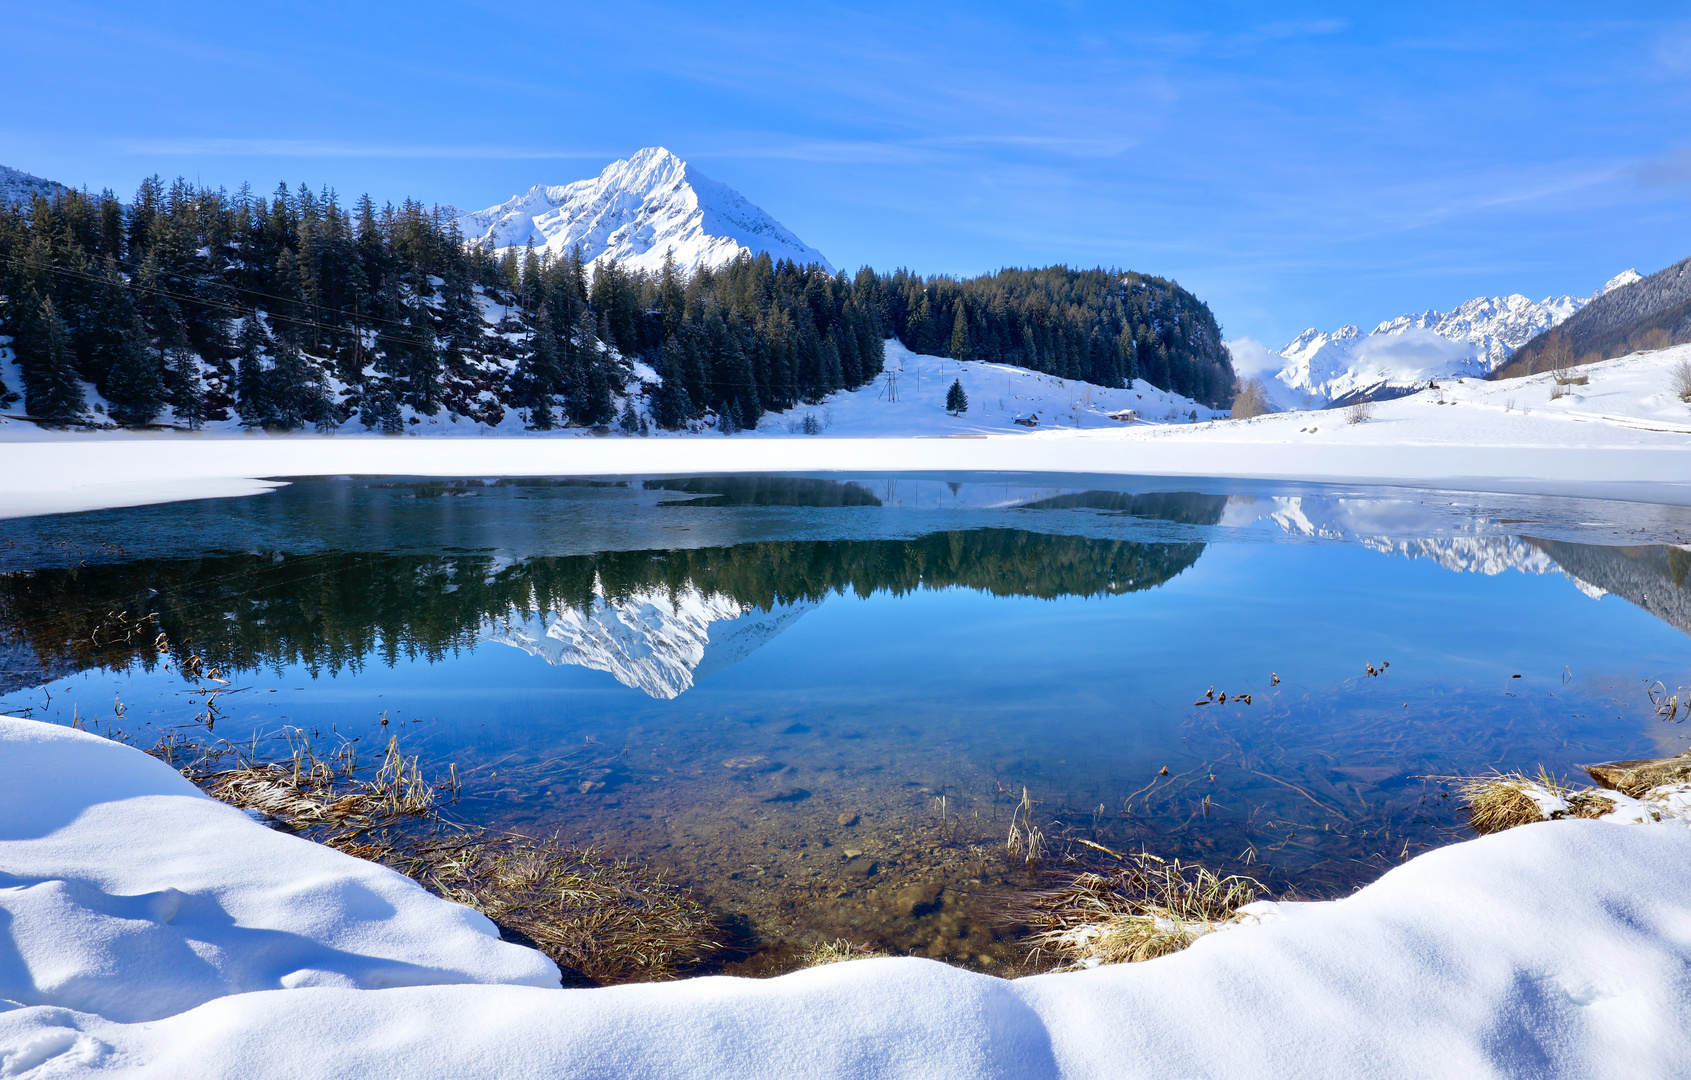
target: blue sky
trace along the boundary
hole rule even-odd
[[[839,265],[972,274],[1008,265],[1109,264],[1173,277],[1209,302],[1228,335],[1280,344],[1304,326],[1374,321],[1483,294],[1588,292],[1624,267],[1649,271],[1691,254],[1691,13],[1682,5],[1577,5],[945,4],[886,5],[129,3],[56,2],[0,6],[8,43],[0,162],[72,184],[128,192],[149,172],[270,191],[278,180],[480,209],[537,183],[576,180],[644,145],[665,145],[758,203]]]

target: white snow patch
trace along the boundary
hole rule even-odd
[[[224,995],[303,986],[366,988],[473,982],[557,986],[557,968],[539,953],[502,942],[490,920],[468,908],[438,899],[393,871],[263,827],[241,812],[207,797],[171,768],[139,751],[95,735],[34,721],[0,717],[0,758],[8,771],[0,802],[0,998],[28,1006],[52,1006],[134,1023],[174,1015]]]

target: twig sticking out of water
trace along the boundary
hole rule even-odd
[[[1046,845],[1044,832],[1033,823],[1032,816],[1034,805],[1025,786],[1022,798],[1013,810],[1011,822],[1006,841],[1006,848],[1011,859],[1020,857],[1027,866],[1036,866],[1043,856]]]

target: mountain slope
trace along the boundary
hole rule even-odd
[[[61,184],[15,169],[0,165],[0,203],[28,203],[35,194],[40,194],[50,199],[67,189]]]
[[[824,257],[732,188],[711,179],[664,148],[654,146],[607,166],[598,177],[560,186],[538,185],[502,204],[458,217],[459,226],[466,238],[492,244],[495,251],[529,244],[561,257],[579,244],[586,262],[616,260],[631,268],[653,271],[661,267],[666,251],[672,252],[677,266],[688,271],[727,264],[744,251],[833,269]]]
[[[1571,296],[1549,297],[1536,303],[1521,295],[1475,298],[1446,313],[1430,310],[1418,315],[1407,314],[1382,322],[1365,335],[1354,324],[1326,333],[1310,327],[1279,351],[1288,363],[1269,381],[1270,397],[1279,408],[1341,405],[1362,397],[1383,398],[1399,395],[1439,377],[1485,377],[1508,361],[1513,353],[1539,334],[1566,321],[1598,299],[1642,279],[1631,269],[1609,280],[1589,298]]]
[[[1525,345],[1494,377],[1507,378],[1620,356],[1632,352],[1691,342],[1691,257],[1644,278],[1634,276],[1623,289],[1605,290],[1586,307],[1551,332],[1544,332]]]

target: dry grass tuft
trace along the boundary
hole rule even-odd
[[[1549,813],[1533,795],[1540,792],[1557,799],[1563,795],[1562,789],[1546,776],[1544,783],[1520,773],[1453,778],[1456,788],[1467,801],[1466,809],[1470,826],[1476,833],[1489,834],[1526,824],[1549,819]]]
[[[1035,954],[1046,950],[1064,958],[1070,968],[1147,960],[1183,949],[1199,937],[1233,920],[1241,907],[1256,900],[1263,892],[1262,884],[1248,877],[1218,875],[1204,867],[1188,866],[1144,853],[1122,857],[1126,865],[1107,873],[1083,873],[1064,886],[1033,895],[1019,903],[1014,914],[1038,930],[1033,939]]]
[[[1375,411],[1373,402],[1366,400],[1360,400],[1346,407],[1344,411],[1346,422],[1351,425],[1358,425],[1373,419]]]
[[[830,942],[824,942],[813,945],[804,952],[801,958],[802,966],[812,967],[851,960],[883,957],[891,955],[884,951],[876,950],[867,945],[848,942],[844,939],[837,939]]]
[[[728,939],[723,924],[688,891],[669,882],[641,861],[608,858],[591,849],[581,850],[526,837],[471,834],[395,844],[380,840],[333,844],[343,851],[392,866],[441,896],[479,910],[506,931],[536,947],[581,981],[601,985],[679,978],[718,958]]]
[[[1616,803],[1596,790],[1574,788],[1550,776],[1542,768],[1536,777],[1520,773],[1498,773],[1488,776],[1447,778],[1465,798],[1470,827],[1482,835],[1536,822],[1570,817],[1594,819],[1614,811]]]

